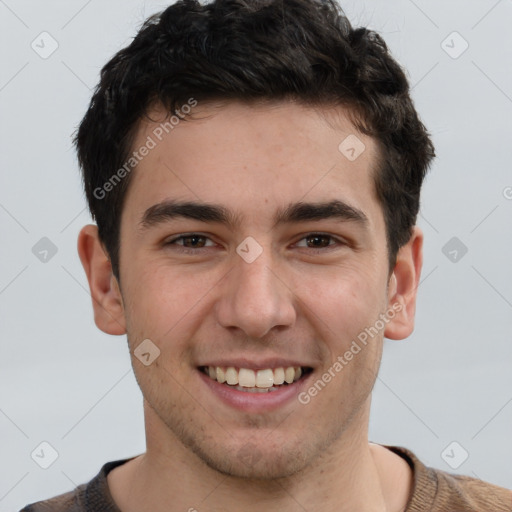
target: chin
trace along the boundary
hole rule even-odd
[[[217,454],[214,455],[198,454],[202,459],[204,463],[214,470],[229,477],[247,480],[252,480],[269,481],[291,477],[299,472],[305,467],[306,462],[303,458],[305,453],[299,453],[295,451],[284,451],[282,450],[262,453],[257,447],[249,445],[240,449],[238,453],[234,452],[228,457]]]
[[[180,438],[182,442],[204,465],[217,472],[232,478],[266,481],[290,477],[304,469],[314,459],[319,447],[309,445],[304,439],[271,439],[272,435],[267,433],[263,435],[248,435],[238,439],[234,436],[199,437],[192,435],[185,435]]]

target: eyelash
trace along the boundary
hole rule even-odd
[[[200,247],[195,249],[177,245],[176,242],[178,241],[196,237],[211,240],[210,238],[199,233],[191,233],[178,236],[164,243],[164,246],[169,246],[174,245],[175,247],[179,247],[178,251],[187,254],[198,254],[199,250],[204,249],[208,249],[208,247]],[[319,232],[311,232],[302,237],[299,241],[312,237],[326,237],[336,242],[337,243],[323,248],[305,248],[308,249],[314,253],[324,252],[336,247],[336,245],[341,246],[345,246],[349,244],[331,235]]]

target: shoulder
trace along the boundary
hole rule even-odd
[[[384,446],[406,460],[412,468],[414,473],[414,483],[408,505],[405,512],[420,512],[426,510],[433,512],[443,512],[447,510],[454,512],[479,512],[483,511],[504,512],[512,512],[512,491],[472,477],[453,474],[424,465],[412,452],[402,447]]]
[[[114,502],[110,493],[107,481],[107,476],[110,471],[119,466],[132,459],[124,459],[108,462],[104,464],[98,474],[88,482],[78,486],[72,491],[54,497],[46,500],[33,503],[24,507],[20,512],[119,512],[118,508]]]
[[[460,502],[468,510],[491,510],[497,512],[512,512],[512,491],[472,477],[452,474],[437,470],[432,470],[436,472],[438,484],[438,499],[441,503],[446,502],[447,505],[452,503],[456,505]]]
[[[87,484],[82,484],[72,491],[49,499],[28,505],[19,512],[81,512],[86,510],[84,502],[84,495]]]

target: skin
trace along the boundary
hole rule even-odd
[[[404,460],[383,447],[367,441],[371,395],[382,356],[383,338],[404,339],[412,332],[422,260],[423,235],[417,226],[409,242],[400,249],[393,272],[389,272],[383,212],[375,194],[372,173],[378,158],[376,142],[356,130],[343,108],[308,108],[291,102],[259,105],[231,102],[224,104],[198,104],[190,121],[183,121],[139,163],[132,177],[121,218],[120,284],[112,274],[110,263],[93,224],[81,229],[77,248],[90,285],[97,327],[113,336],[127,334],[134,372],[143,393],[147,451],[107,475],[112,497],[123,512],[195,510],[202,511],[294,511],[299,510],[389,512],[405,511],[412,484],[411,470]],[[394,304],[402,308],[368,344],[306,406],[293,399],[279,410],[258,414],[237,410],[220,401],[203,383],[196,368],[199,364],[223,357],[285,357],[309,362],[317,380],[362,332]],[[168,198],[221,204],[240,216],[240,223],[233,231],[223,225],[178,218],[140,232],[139,224],[145,209]],[[364,212],[368,223],[330,219],[275,226],[271,217],[280,208],[297,201],[316,202],[339,199]],[[367,149],[354,161],[349,161],[337,148],[349,134],[356,134]],[[144,366],[132,352],[147,337],[159,348],[161,354],[150,366]],[[254,238],[264,250],[256,260],[247,264],[235,250],[248,235]],[[163,118],[165,111],[155,108],[152,121],[141,122],[133,148],[139,148]],[[185,245],[163,245],[177,235],[193,232],[208,237],[191,246],[194,254],[181,253]],[[307,236],[318,232],[332,236],[318,246]]]

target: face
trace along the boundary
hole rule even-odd
[[[377,160],[375,141],[357,132],[341,108],[332,114],[289,103],[260,106],[231,103],[223,105],[196,105],[192,120],[182,121],[160,141],[154,135],[161,121],[141,124],[134,147],[142,147],[150,137],[157,143],[134,169],[121,220],[120,276],[123,314],[135,374],[146,402],[146,423],[160,426],[161,445],[177,443],[211,467],[225,474],[268,479],[289,476],[313,463],[350,433],[364,430],[371,393],[381,359],[383,335],[392,323],[389,313],[391,295],[384,218],[374,190],[372,170]],[[354,152],[339,143],[355,135],[366,149],[354,160]],[[133,353],[145,339],[145,347],[147,367]],[[282,367],[291,383],[282,383]],[[234,384],[220,383],[224,377]]]

